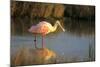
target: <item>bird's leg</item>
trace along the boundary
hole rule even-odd
[[[37,48],[36,43],[37,45],[36,40],[36,34],[34,34],[35,37],[34,42],[35,48]]]
[[[44,35],[42,35],[42,48],[44,48]]]

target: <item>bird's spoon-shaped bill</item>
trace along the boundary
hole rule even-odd
[[[57,21],[58,24],[65,33],[65,30],[61,25],[59,21]]]

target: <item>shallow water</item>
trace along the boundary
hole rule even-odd
[[[93,35],[89,35],[87,36],[83,35],[79,36],[75,34],[70,34],[70,33],[66,31],[67,32],[60,32],[56,34],[52,33],[46,36],[45,35],[44,42],[45,46],[50,49],[52,50],[57,54],[58,58],[57,57],[58,62],[67,62],[72,61],[70,62],[79,61],[89,61],[89,58],[91,58],[91,56],[94,57],[94,52],[95,48],[94,47],[95,42],[94,38],[95,39]],[[24,35],[26,36],[22,35],[24,36],[18,35],[14,36],[11,36],[11,55],[14,55],[16,52],[17,51],[21,48],[25,47],[29,48],[33,48],[34,50],[34,36],[32,35]],[[42,40],[40,35],[38,35],[37,38],[37,45],[40,49],[42,46]],[[92,49],[91,51],[90,49],[90,45]],[[94,60],[93,57],[92,60]],[[90,54],[92,55],[89,55]]]

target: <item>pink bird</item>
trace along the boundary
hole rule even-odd
[[[58,26],[59,25],[64,32],[65,30],[61,25],[59,21],[57,20],[55,24],[54,25],[53,27],[50,23],[49,23],[45,21],[38,22],[40,23],[35,26],[34,25],[29,28],[31,29],[27,30],[35,35],[35,41],[34,39],[35,44],[35,48],[37,48],[36,43],[36,34],[41,34],[42,36],[42,48],[44,48],[44,41],[43,43],[44,39],[43,41],[44,38],[43,37],[47,34],[51,32],[57,31],[56,30]]]

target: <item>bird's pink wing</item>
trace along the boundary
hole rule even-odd
[[[28,31],[32,33],[35,33],[36,31],[36,26],[31,26],[29,30]]]
[[[50,24],[46,22],[42,21],[44,22],[41,22],[35,26],[32,26],[29,30],[29,32],[34,33],[39,33],[43,35],[45,35],[49,33],[50,31],[50,27],[49,29],[50,25]]]

